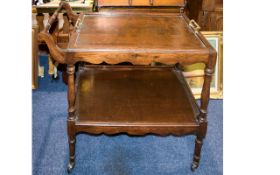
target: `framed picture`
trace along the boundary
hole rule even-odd
[[[217,61],[215,69],[215,72],[212,78],[210,92],[210,98],[215,99],[222,99],[223,97],[223,32],[221,31],[204,31],[206,32],[201,32],[213,47],[216,49],[217,53]],[[200,99],[201,93],[202,88],[204,80],[204,71],[205,65],[202,63],[198,63],[194,64],[185,66],[185,70],[184,75],[186,80],[191,88],[192,91],[195,96],[196,99]]]

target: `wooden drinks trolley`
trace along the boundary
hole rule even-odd
[[[40,39],[46,42],[53,58],[63,64],[67,64],[68,82],[68,117],[67,121],[70,155],[68,169],[69,173],[74,168],[76,134],[83,132],[91,134],[109,134],[126,133],[132,135],[142,135],[149,134],[166,135],[171,134],[178,135],[195,134],[196,138],[192,170],[196,169],[199,164],[202,142],[207,130],[207,109],[210,91],[210,83],[216,61],[216,52],[199,32],[199,28],[194,21],[188,19],[183,12],[173,13],[148,10],[136,10],[104,11],[75,14],[67,3],[62,2],[49,21],[46,28],[39,35]],[[205,73],[200,106],[197,105],[189,87],[183,77],[179,64],[192,64],[199,62],[205,63]],[[69,20],[75,27],[71,33],[68,45],[62,49],[56,44],[55,35],[52,29],[57,19],[57,15],[62,9],[66,10]],[[182,0],[182,8],[185,4],[183,0]],[[155,62],[162,64],[155,66]]]

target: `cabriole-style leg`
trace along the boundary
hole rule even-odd
[[[67,129],[68,133],[69,151],[69,161],[67,169],[67,170],[69,174],[74,167],[75,163],[75,143],[76,139],[75,132],[75,105],[74,107],[75,99],[75,93],[74,78],[75,66],[73,65],[67,65],[68,83],[68,110]]]

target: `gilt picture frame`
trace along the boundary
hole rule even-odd
[[[204,31],[200,33],[202,33],[212,46],[216,49],[217,53],[217,60],[215,70],[215,72],[212,78],[210,92],[210,98],[213,99],[223,99],[223,32],[221,31]],[[198,63],[194,64],[185,66],[184,76],[190,87],[196,99],[200,99],[201,95],[201,93],[204,77],[203,79],[205,65],[202,63]]]

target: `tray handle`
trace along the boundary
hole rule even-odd
[[[189,26],[190,26],[197,32],[202,28],[194,21],[196,20],[191,19],[189,22]]]
[[[39,40],[40,40],[44,41],[47,45],[49,49],[51,55],[57,62],[61,63],[65,63],[65,57],[64,59],[65,53],[62,49],[57,46],[57,44],[54,39],[55,35],[53,35],[53,31],[52,30],[50,34],[50,30],[53,26],[53,25],[58,18],[58,14],[64,9],[65,10],[70,23],[72,23],[76,24],[76,23],[78,19],[78,15],[72,11],[72,9],[68,3],[63,1],[61,1],[58,8],[55,11],[45,26],[45,27],[39,34]]]

